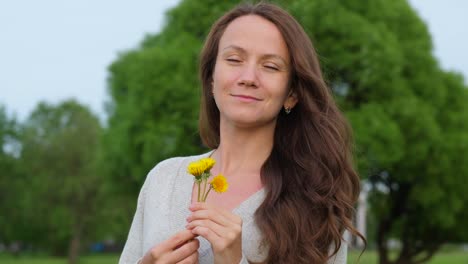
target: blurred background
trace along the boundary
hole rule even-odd
[[[183,0],[151,1],[60,1],[56,0],[34,1],[18,0],[0,2],[0,244],[0,263],[116,263],[126,238],[136,205],[139,190],[149,170],[165,158],[206,152],[199,139],[197,129],[199,94],[197,67],[199,53],[210,26],[221,15],[241,1]],[[463,0],[438,1],[434,0],[281,0],[273,1],[288,10],[303,26],[317,49],[327,81],[337,101],[354,128],[356,167],[361,175],[363,191],[356,209],[356,225],[367,237],[368,245],[361,257],[362,243],[351,236],[346,238],[350,243],[349,263],[411,264],[422,263],[468,263],[468,109],[468,27],[468,2]]]

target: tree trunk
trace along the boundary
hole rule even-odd
[[[74,225],[72,238],[69,245],[68,264],[77,264],[79,256],[81,243],[81,229],[78,225]]]
[[[379,259],[379,264],[389,264],[388,248],[387,244],[386,235],[389,230],[389,226],[390,226],[389,222],[386,218],[379,223],[377,233],[377,243]]]

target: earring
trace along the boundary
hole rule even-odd
[[[290,114],[291,110],[291,108],[289,107],[284,107],[284,109],[286,113],[286,114]]]

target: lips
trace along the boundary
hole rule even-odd
[[[238,94],[231,94],[231,95],[240,99],[247,100],[262,101],[262,99],[248,95]]]

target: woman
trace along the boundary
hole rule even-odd
[[[246,263],[253,262],[276,263],[346,263],[346,244],[341,240],[344,229],[360,236],[351,223],[353,207],[359,192],[359,179],[352,166],[350,150],[350,131],[344,118],[338,109],[322,77],[318,60],[311,43],[301,26],[285,11],[271,4],[261,3],[256,5],[241,5],[228,12],[213,25],[201,55],[200,73],[202,82],[202,92],[200,116],[200,134],[205,145],[214,150],[204,155],[169,159],[158,164],[149,174],[140,192],[137,209],[120,263]],[[230,185],[228,192],[221,194],[211,193],[205,203],[197,203],[197,190],[193,181],[186,171],[188,163],[210,155],[217,161],[211,172],[225,175]]]

